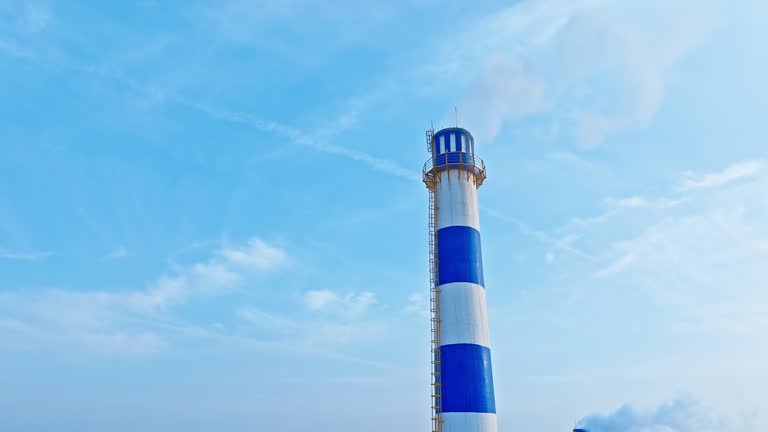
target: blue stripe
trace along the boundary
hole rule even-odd
[[[442,412],[468,412],[491,413],[496,413],[490,353],[489,348],[473,344],[453,344],[441,346],[441,376]]]
[[[477,229],[466,226],[450,226],[438,230],[439,283],[444,284],[456,282],[468,282],[484,286],[480,234]]]

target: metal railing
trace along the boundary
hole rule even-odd
[[[473,174],[476,187],[479,188],[483,183],[486,178],[486,168],[483,160],[473,154],[464,152],[447,152],[435,156],[427,160],[423,167],[423,180],[427,187],[434,184],[436,177],[443,171],[456,169],[465,171],[469,174]]]

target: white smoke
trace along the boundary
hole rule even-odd
[[[652,121],[664,100],[669,75],[685,56],[716,29],[724,19],[722,11],[729,3],[722,0],[700,0],[694,7],[688,2],[652,0],[640,3],[623,0],[538,0],[514,2],[512,6],[492,14],[475,24],[455,42],[446,45],[448,52],[438,58],[455,58],[456,53],[468,53],[464,64],[452,66],[463,81],[456,85],[467,85],[464,99],[460,102],[463,122],[472,125],[477,137],[482,140],[493,139],[506,126],[523,119],[533,120],[544,136],[568,136],[585,147],[597,147],[609,136],[626,129],[644,127]],[[453,124],[452,111],[444,121]],[[479,71],[475,75],[467,70]]]
[[[624,405],[613,413],[590,415],[577,423],[577,427],[592,432],[719,432],[739,430],[747,430],[739,428],[735,429],[728,426],[726,421],[713,415],[706,409],[698,403],[683,399],[664,404],[652,410],[644,411],[639,410],[629,405]]]

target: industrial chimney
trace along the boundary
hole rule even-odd
[[[427,144],[431,157],[424,166],[423,179],[429,191],[430,298],[432,366],[432,429],[436,432],[497,432],[497,423],[486,307],[486,293],[484,284],[477,198],[477,190],[486,178],[484,162],[475,155],[475,141],[469,131],[459,127],[427,132]]]

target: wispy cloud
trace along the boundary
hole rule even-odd
[[[289,258],[286,252],[282,249],[269,244],[258,238],[252,238],[243,245],[228,246],[215,250],[211,258],[180,267],[173,275],[161,277],[148,289],[134,294],[135,299],[141,299],[139,303],[151,309],[165,307],[187,300],[190,296],[211,295],[234,288],[251,274],[269,272],[282,268],[289,263]]]
[[[300,326],[295,319],[270,313],[253,307],[245,307],[237,310],[236,315],[241,319],[257,327],[261,330],[270,333],[275,333],[282,336],[294,336],[300,332]]]
[[[376,301],[373,293],[369,292],[350,293],[342,294],[328,290],[314,290],[305,293],[304,299],[306,307],[310,310],[317,311],[332,312],[349,316],[356,316],[365,312]]]
[[[665,197],[657,198],[635,195],[635,196],[613,199],[609,199],[608,203],[611,207],[615,207],[629,209],[641,209],[645,208],[662,209],[674,207],[684,202],[685,198],[669,198]]]
[[[667,310],[672,318],[669,328],[685,337],[695,336],[721,337],[745,340],[753,339],[766,330],[765,308],[768,303],[768,295],[764,288],[768,283],[768,270],[765,265],[768,255],[768,205],[764,192],[768,179],[762,177],[752,182],[744,182],[733,188],[710,188],[696,193],[695,206],[669,209],[638,233],[628,238],[612,242],[602,256],[605,263],[595,270],[593,277],[607,279],[612,284],[648,297],[661,310]],[[610,226],[601,226],[600,232],[610,231]],[[727,176],[717,176],[719,181],[708,182],[722,184],[720,180]]]
[[[293,0],[288,0],[280,2],[256,2],[241,0],[226,0],[218,3],[213,7],[206,8],[200,12],[203,24],[214,32],[218,36],[228,41],[233,42],[255,44],[265,44],[264,34],[277,19],[290,19],[296,10],[301,10],[307,6]]]
[[[0,2],[0,29],[2,33],[0,37],[0,55],[6,55],[27,61],[36,61],[37,57],[34,51],[27,48],[26,45],[45,32],[50,26],[54,18],[51,8],[44,2],[29,0],[21,0],[13,2]]]
[[[46,30],[54,19],[53,12],[46,2],[34,0],[20,0],[12,2],[5,2],[0,5],[0,22],[5,30],[21,35],[28,34],[38,33]]]
[[[9,40],[5,40],[0,37],[0,53],[27,60],[34,60],[34,55],[30,51],[26,50],[15,43]]]
[[[17,251],[1,248],[0,249],[0,259],[12,260],[29,261],[37,261],[54,255],[53,252],[41,251]]]
[[[763,303],[754,301],[747,305],[737,303],[714,305],[698,305],[694,308],[687,308],[681,318],[673,324],[672,329],[677,332],[688,337],[693,336],[704,336],[708,337],[721,336],[730,338],[741,337],[756,340],[762,337],[768,330],[768,316],[764,313],[765,307]]]
[[[600,269],[595,273],[596,277],[603,278],[616,275],[632,264],[634,260],[634,256],[630,253],[626,253],[606,267]]]
[[[589,217],[579,217],[573,218],[557,230],[561,232],[569,232],[589,226],[606,223],[613,218],[634,210],[670,210],[696,199],[694,193],[707,190],[711,190],[731,184],[760,178],[765,172],[765,163],[761,160],[750,160],[732,164],[718,172],[706,173],[699,174],[689,171],[682,173],[682,179],[669,196],[657,196],[633,195],[622,197],[605,199],[603,205],[605,209],[602,213]]]
[[[289,343],[311,345],[318,349],[330,346],[362,343],[370,340],[377,335],[382,335],[391,324],[387,320],[379,319],[371,319],[357,316],[345,318],[341,317],[311,317],[303,318],[298,315],[289,316],[272,313],[253,307],[247,307],[237,310],[236,315],[252,326],[258,337]]]
[[[716,188],[735,182],[743,180],[752,179],[763,173],[765,169],[765,163],[760,160],[750,160],[733,164],[718,172],[698,174],[691,172],[684,173],[685,178],[678,188],[682,192]]]
[[[364,163],[375,170],[399,177],[411,181],[421,181],[421,176],[417,171],[404,168],[393,162],[362,151],[352,149],[322,140],[315,139],[314,135],[286,125],[262,119],[248,113],[234,111],[202,103],[186,101],[185,104],[217,119],[249,126],[261,131],[271,133],[286,138],[291,142],[321,152]],[[321,135],[326,136],[327,132]]]
[[[139,94],[143,98],[157,102],[174,103],[193,109],[214,119],[244,125],[266,133],[287,139],[292,144],[306,147],[318,152],[336,156],[362,163],[377,171],[415,182],[421,182],[421,176],[418,171],[406,168],[391,160],[383,158],[367,152],[343,146],[332,142],[336,135],[355,123],[361,106],[368,104],[369,97],[364,96],[351,102],[346,111],[324,123],[333,125],[329,128],[325,127],[314,131],[307,131],[281,123],[262,118],[251,113],[233,110],[206,102],[187,98],[164,88],[143,83],[127,75],[114,64],[93,65],[83,64],[60,55],[55,60],[54,65],[97,77],[101,79],[112,80],[128,87]],[[23,59],[32,60],[38,58],[34,53],[14,43],[0,39],[0,50]]]
[[[254,271],[268,271],[276,269],[285,265],[288,261],[288,256],[283,249],[271,245],[258,238],[253,238],[248,241],[246,245],[223,248],[215,252],[215,255],[223,260],[224,264]]]
[[[760,200],[744,195],[762,189],[765,182],[764,162],[757,160],[734,163],[719,172],[699,174],[689,172],[683,173],[683,180],[677,188],[680,192],[679,196],[651,198],[637,195],[624,198],[613,198],[606,200],[608,210],[603,214],[579,223],[571,221],[563,229],[567,231],[594,223],[606,223],[610,218],[631,210],[652,209],[666,212],[671,215],[647,227],[643,233],[633,239],[616,242],[612,245],[614,259],[611,263],[596,272],[597,277],[615,276],[635,266],[658,270],[673,262],[678,271],[691,265],[701,268],[706,268],[717,263],[703,264],[707,260],[731,260],[738,256],[743,257],[742,262],[750,262],[749,258],[766,253],[768,249],[768,234],[764,225],[755,221],[755,217],[765,214],[766,210]],[[677,208],[681,203],[698,202],[698,212],[684,216],[673,216],[670,211]],[[731,193],[718,193],[718,188],[747,180],[756,180],[751,184],[744,184],[742,190],[735,190]]]
[[[327,308],[338,300],[337,294],[331,291],[327,290],[320,290],[316,291],[310,291],[305,294],[304,299],[306,306],[311,310],[321,310]]]
[[[169,320],[168,309],[192,300],[228,292],[239,287],[242,282],[255,274],[278,270],[288,264],[289,258],[284,250],[254,237],[242,245],[227,246],[215,250],[210,258],[181,266],[152,282],[144,289],[121,291],[73,291],[57,289],[24,292],[8,291],[0,294],[0,313],[6,324],[2,333],[9,340],[21,340],[25,343],[48,342],[80,345],[98,351],[141,354],[151,353],[166,345],[167,328],[164,323]]]
[[[721,267],[725,262],[747,264],[768,253],[768,232],[765,226],[751,221],[755,216],[762,213],[747,213],[744,208],[716,208],[705,213],[678,217],[669,217],[649,227],[635,238],[615,243],[612,247],[619,257],[607,267],[596,273],[601,276],[615,276],[634,268],[646,272],[675,274],[696,279],[696,275],[705,270]],[[758,267],[753,269],[752,277],[757,281],[768,275]]]
[[[327,349],[345,345],[365,343],[376,337],[381,336],[393,328],[394,322],[389,318],[376,319],[372,318],[358,317],[353,319],[333,317],[302,317],[298,315],[283,315],[267,312],[257,308],[249,307],[238,309],[237,316],[252,326],[257,337],[290,345],[311,347],[317,353],[332,354]]]
[[[124,246],[119,246],[119,247],[109,252],[102,256],[102,260],[107,261],[111,261],[120,259],[128,256],[128,249]]]
[[[372,307],[378,305],[372,292],[342,293],[329,290],[314,290],[305,293],[303,298],[305,310],[288,314],[266,311],[257,307],[245,307],[237,310],[236,315],[250,326],[250,332],[263,339],[276,341],[297,346],[311,346],[319,352],[342,345],[361,344],[385,334],[403,330],[400,324],[404,318],[415,315],[427,316],[429,311],[428,302],[423,293],[411,293],[405,305],[392,311],[385,304],[378,308]]]
[[[402,313],[407,315],[414,314],[420,315],[426,317],[428,317],[430,313],[429,300],[427,295],[423,292],[413,292],[408,297],[408,303],[402,308]]]
[[[541,230],[536,229],[517,219],[501,212],[497,210],[482,206],[482,210],[489,215],[501,221],[515,225],[521,233],[530,236],[547,245],[557,250],[565,252],[593,262],[596,258],[578,249],[572,245],[573,241],[577,239],[574,235],[569,235],[559,239],[553,237]]]
[[[51,9],[45,2],[26,0],[21,2],[23,5],[23,12],[20,21],[23,29],[28,32],[36,33],[44,30],[49,27],[50,24],[53,19],[53,14]]]
[[[164,338],[151,326],[137,324],[137,320],[146,320],[146,314],[140,313],[135,309],[134,300],[130,294],[111,293],[103,291],[81,292],[53,289],[36,292],[0,292],[0,315],[7,317],[4,321],[14,323],[14,326],[0,326],[0,349],[7,350],[54,345],[77,346],[92,351],[107,353],[134,354],[147,354],[155,352],[165,344]]]
[[[582,230],[591,226],[596,226],[607,222],[614,218],[632,211],[637,212],[643,210],[657,210],[662,211],[671,209],[685,203],[689,198],[685,196],[675,197],[650,197],[639,195],[635,195],[619,198],[609,198],[605,200],[603,204],[604,210],[600,213],[593,216],[583,217],[575,217],[570,219],[562,226],[557,229],[558,232],[563,232],[567,233]]]

